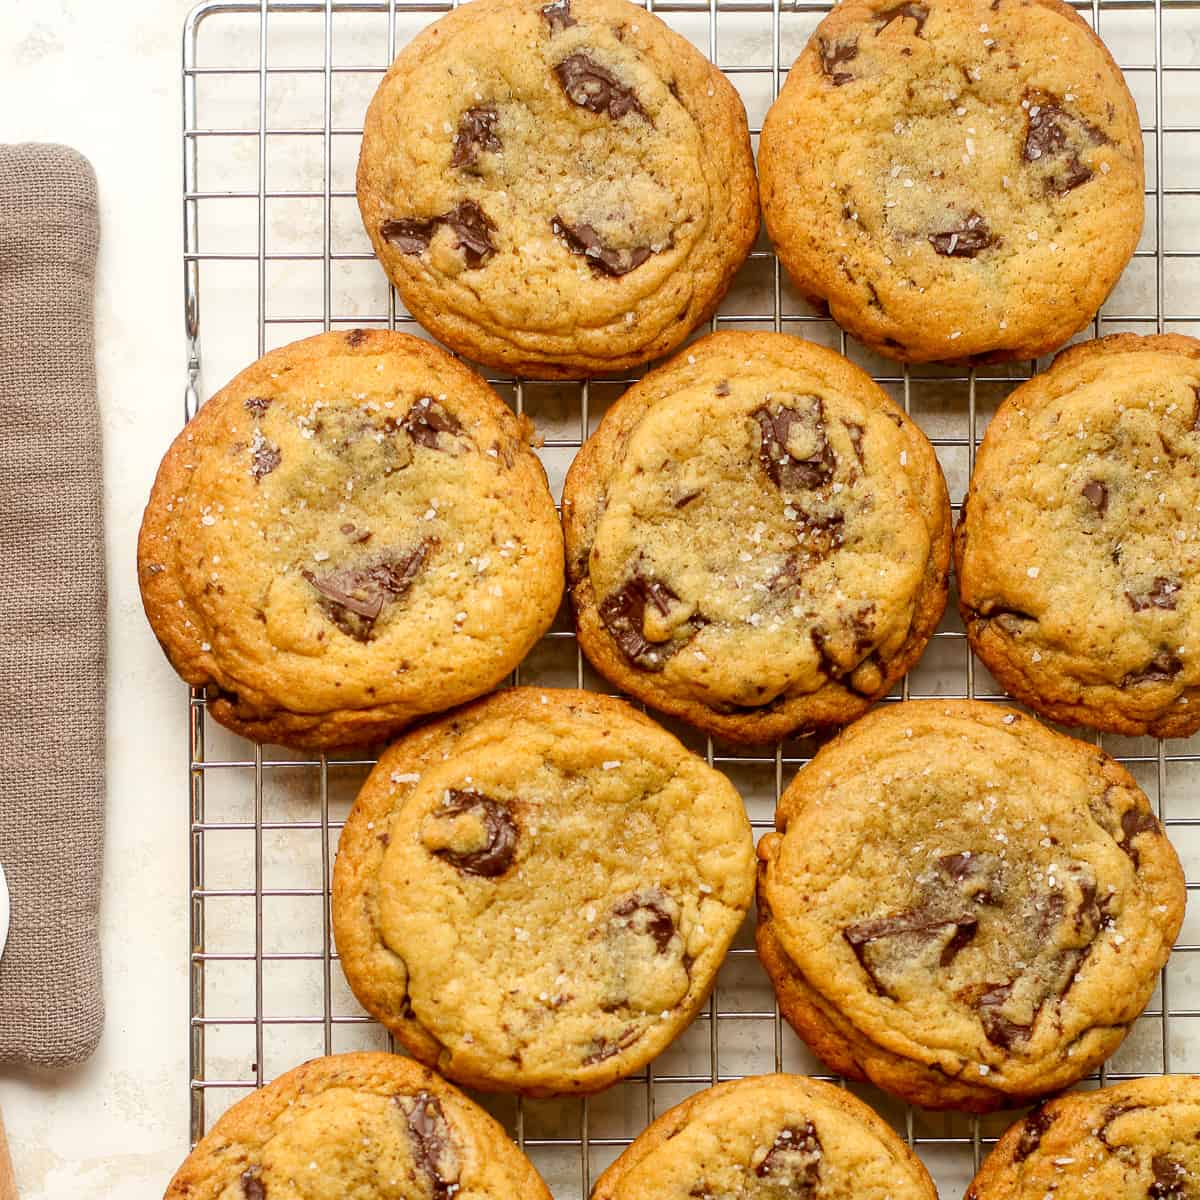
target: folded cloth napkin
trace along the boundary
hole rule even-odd
[[[12,922],[6,951],[0,961],[0,1061],[64,1067],[85,1060],[97,1044],[103,1022],[98,926],[105,778],[105,594],[101,475],[101,434],[95,381],[93,303],[99,232],[95,177],[89,162],[66,146],[0,144],[0,549],[7,564],[0,592],[0,857],[11,892]]]

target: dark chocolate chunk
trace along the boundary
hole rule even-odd
[[[814,1197],[819,1189],[823,1148],[820,1139],[811,1121],[805,1120],[803,1124],[784,1127],[777,1135],[770,1150],[755,1168],[755,1175],[776,1185],[789,1197],[804,1198]]]
[[[266,1200],[266,1188],[261,1178],[260,1169],[256,1167],[244,1171],[240,1178],[241,1189],[246,1200]]]
[[[555,235],[563,241],[571,252],[583,256],[594,272],[614,277],[621,277],[637,268],[651,257],[652,251],[648,246],[620,249],[606,246],[595,229],[587,223],[569,225],[556,214],[551,221],[551,228]]]
[[[494,129],[499,115],[494,106],[470,107],[461,115],[457,131],[454,136],[451,167],[461,167],[473,165],[481,153],[501,151],[502,144]]]
[[[698,489],[684,494],[674,500],[673,505],[676,509],[682,509],[699,497],[702,493],[702,489]]]
[[[350,330],[346,334],[346,344],[352,348],[356,348],[366,341],[368,336],[368,331],[360,328]]]
[[[675,921],[665,907],[665,894],[656,888],[637,893],[618,904],[613,910],[614,917],[621,919],[618,924],[635,932],[648,935],[653,939],[658,953],[665,953],[676,932]]]
[[[1121,828],[1123,835],[1121,847],[1131,860],[1135,868],[1140,867],[1140,855],[1132,841],[1141,834],[1150,833],[1162,836],[1161,824],[1153,813],[1139,807],[1132,807],[1125,812],[1121,819]]]
[[[938,870],[958,885],[961,894],[980,903],[999,904],[1001,897],[1000,878],[1001,862],[994,854],[966,851],[940,857],[937,861]]]
[[[1146,1106],[1140,1105],[1126,1105],[1118,1104],[1108,1106],[1103,1113],[1101,1125],[1095,1131],[1095,1135],[1100,1142],[1111,1149],[1115,1148],[1108,1142],[1108,1134],[1110,1126],[1120,1117],[1130,1112],[1138,1111]]]
[[[515,858],[518,835],[516,822],[507,806],[481,793],[471,790],[449,789],[449,803],[433,811],[434,817],[447,818],[469,813],[478,817],[486,833],[487,841],[483,847],[464,853],[446,847],[434,851],[435,856],[444,859],[461,872],[488,878],[504,875],[510,868]]]
[[[1097,480],[1089,480],[1081,490],[1081,493],[1096,512],[1100,515],[1105,515],[1108,503],[1108,489],[1105,484]]]
[[[1008,1000],[1013,988],[1013,984],[993,985],[979,997],[977,1004],[982,1027],[988,1040],[1004,1049],[1008,1049],[1029,1039],[1033,1026],[1019,1024],[1005,1017],[1001,1010]]]
[[[250,472],[255,481],[259,482],[278,467],[281,461],[281,452],[279,447],[267,441],[260,431],[256,430],[251,447],[252,462]]]
[[[403,254],[420,255],[426,251],[438,227],[444,225],[452,229],[457,236],[456,248],[460,249],[469,268],[484,266],[497,251],[490,235],[497,228],[480,206],[473,201],[461,202],[447,213],[425,219],[402,219],[384,221],[379,228],[380,235]]]
[[[551,35],[557,34],[570,27],[577,25],[576,19],[570,13],[570,0],[553,0],[553,2],[542,7],[541,14],[549,28]]]
[[[434,1200],[450,1200],[459,1189],[460,1168],[457,1154],[452,1141],[449,1125],[439,1100],[429,1092],[423,1090],[409,1097],[397,1097],[397,1101],[405,1113],[415,1166],[424,1172],[430,1183]]]
[[[1149,1189],[1148,1196],[1151,1200],[1187,1200],[1200,1194],[1200,1181],[1194,1190],[1189,1185],[1189,1173],[1184,1164],[1164,1154],[1155,1154],[1152,1159],[1151,1164],[1154,1180]]]
[[[752,413],[760,431],[759,459],[771,480],[781,490],[813,490],[826,484],[832,479],[836,465],[836,457],[827,439],[823,401],[817,396],[797,397],[794,405],[763,406]],[[808,455],[802,459],[794,458],[788,444],[797,435],[804,438]]]
[[[956,228],[930,234],[928,239],[939,255],[950,257],[974,258],[982,251],[996,244],[997,239],[994,238],[984,218],[976,211],[972,209]]]
[[[412,218],[387,220],[380,225],[379,230],[380,236],[402,253],[408,255],[419,255],[426,251],[433,236],[441,222],[442,218],[434,217],[424,220]]]
[[[244,409],[255,417],[263,416],[269,408],[272,402],[271,398],[260,396],[253,396],[244,400]]]
[[[1043,1137],[1056,1117],[1043,1106],[1036,1109],[1025,1118],[1021,1127],[1021,1133],[1013,1157],[1015,1162],[1022,1162],[1035,1152],[1039,1147]]]
[[[1151,587],[1146,593],[1136,594],[1126,591],[1125,595],[1133,611],[1138,612],[1154,608],[1169,610],[1176,610],[1176,595],[1183,586],[1179,580],[1161,576],[1155,578]]]
[[[821,37],[819,44],[820,59],[823,73],[829,77],[834,86],[841,86],[856,78],[852,73],[838,70],[840,65],[854,60],[858,54],[858,43],[857,38],[847,42],[843,41],[831,42]]]
[[[553,68],[555,75],[567,98],[575,105],[597,114],[602,113],[615,120],[632,113],[645,120],[649,118],[632,89],[623,84],[614,74],[584,53],[575,53],[564,59]]]
[[[1141,671],[1128,673],[1122,680],[1122,686],[1129,686],[1145,682],[1163,682],[1172,680],[1184,667],[1181,659],[1168,651],[1160,651]]]
[[[918,908],[892,916],[870,919],[843,928],[843,936],[850,945],[864,968],[884,991],[876,972],[867,959],[866,948],[880,940],[913,934],[919,943],[937,939],[953,926],[954,932],[940,955],[940,965],[948,966],[960,950],[971,941],[977,931],[978,920],[973,914],[966,912],[950,917],[926,909]]]
[[[1026,97],[1028,104],[1028,125],[1022,155],[1027,162],[1051,162],[1051,169],[1046,178],[1046,190],[1062,195],[1092,178],[1093,172],[1081,162],[1079,154],[1084,144],[1101,144],[1109,140],[1103,132],[1085,120],[1064,110],[1056,97]]]
[[[374,624],[386,604],[403,596],[411,587],[436,542],[428,538],[413,550],[406,553],[381,557],[361,566],[335,570],[320,576],[309,570],[302,571],[302,577],[320,594],[322,608],[333,622],[348,635],[362,642],[371,640]]]
[[[661,670],[667,659],[677,652],[696,631],[701,623],[694,616],[686,624],[687,637],[658,643],[649,641],[644,634],[644,616],[647,603],[651,603],[664,616],[669,614],[671,603],[680,599],[665,583],[636,571],[618,591],[605,598],[599,605],[599,614],[608,632],[629,661],[644,670],[653,671]]]
[[[416,444],[431,449],[442,449],[437,438],[440,433],[455,435],[462,432],[462,427],[458,420],[437,401],[430,397],[424,395],[414,402],[400,424]]]
[[[1193,432],[1200,432],[1200,386],[1195,386],[1193,390],[1197,400],[1197,405],[1191,428]]]
[[[876,14],[876,37],[885,28],[894,21],[901,18],[906,18],[915,22],[915,36],[922,36],[925,24],[929,16],[930,10],[925,4],[910,0],[910,2],[900,4],[892,8],[884,10]]]
[[[642,1036],[642,1031],[631,1025],[613,1039],[600,1036],[593,1039],[585,1056],[582,1060],[582,1065],[592,1065],[617,1055],[634,1043]]]

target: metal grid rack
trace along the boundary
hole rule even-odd
[[[183,36],[183,156],[184,300],[188,351],[185,417],[233,372],[267,349],[313,332],[357,326],[418,329],[383,280],[358,221],[352,183],[362,112],[397,47],[458,0],[203,0],[188,17]],[[390,1045],[387,1036],[355,1004],[335,963],[328,909],[330,869],[342,820],[371,759],[306,757],[237,740],[208,718],[202,691],[189,699],[190,1137],[195,1142],[230,1103],[315,1053]],[[1124,69],[1142,114],[1148,177],[1146,231],[1134,261],[1090,331],[1200,331],[1200,175],[1200,127],[1190,109],[1200,97],[1200,0],[1087,0],[1076,8],[1101,32]],[[822,1068],[782,1022],[746,926],[735,943],[706,1012],[649,1070],[589,1100],[535,1101],[480,1097],[529,1153],[559,1200],[585,1197],[596,1174],[658,1113],[698,1088],[739,1075],[781,1069],[820,1075]],[[792,293],[767,242],[761,240],[710,327],[780,329],[834,346],[864,366],[917,419],[936,446],[956,501],[962,497],[986,419],[1003,396],[1040,364],[973,370],[905,369],[871,356]],[[755,140],[766,108],[829,0],[644,0],[723,69],[745,99]],[[1200,1070],[1200,979],[1192,979],[1200,935],[1200,918],[1189,919],[1151,1005],[1098,1082],[1172,1070]],[[1151,797],[1184,860],[1190,894],[1200,886],[1200,738],[1173,742],[1106,737],[1097,740],[1131,769]],[[574,452],[630,378],[551,385],[504,377],[489,382],[545,434],[544,461],[556,490]],[[895,1124],[929,1166],[944,1196],[958,1195],[1012,1114],[981,1119],[909,1109],[872,1088],[854,1088]],[[726,747],[672,725],[687,743],[729,774],[744,796],[756,835],[769,828],[777,795],[816,747],[800,739],[758,753]],[[1005,698],[971,654],[952,605],[925,656],[895,695]],[[575,646],[564,616],[517,672],[521,683],[602,687]]]

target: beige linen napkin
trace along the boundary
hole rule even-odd
[[[101,476],[101,435],[95,381],[93,309],[98,220],[95,177],[89,162],[67,147],[0,144],[0,549],[5,565],[0,581],[0,856],[11,891],[12,921],[6,952],[0,962],[0,1061],[64,1067],[84,1060],[96,1046],[103,1024],[97,921],[102,854],[105,754],[105,595]]]

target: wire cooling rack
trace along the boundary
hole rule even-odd
[[[426,0],[205,0],[187,17],[183,40],[184,310],[188,350],[185,416],[193,416],[204,396],[265,350],[321,330],[367,326],[419,330],[387,285],[359,223],[353,181],[363,112],[394,51],[453,4]],[[208,718],[202,691],[189,699],[190,1135],[194,1143],[229,1105],[307,1057],[344,1050],[389,1047],[389,1037],[355,1004],[336,962],[328,911],[330,868],[342,822],[371,759],[307,757],[238,740]],[[1093,0],[1078,6],[1121,62],[1141,112],[1147,159],[1147,222],[1137,255],[1089,332],[1200,332],[1200,129],[1200,0]],[[725,963],[706,1013],[646,1071],[589,1100],[535,1101],[480,1097],[530,1155],[559,1200],[585,1198],[597,1173],[656,1115],[697,1089],[728,1078],[780,1069],[819,1075],[822,1068],[781,1020],[746,923]],[[778,329],[833,346],[864,366],[920,423],[936,447],[956,502],[962,498],[982,430],[999,401],[1040,364],[981,369],[902,368],[871,356],[792,292],[766,242],[760,241],[710,327]],[[830,3],[757,0],[649,0],[649,6],[722,68],[745,99],[754,138],[788,68]],[[1114,1059],[1086,1086],[1158,1072],[1200,1070],[1200,979],[1194,978],[1200,919],[1192,916],[1149,1008]],[[1097,740],[1133,771],[1163,818],[1186,866],[1189,894],[1200,887],[1200,740],[1167,742],[1107,737]],[[548,384],[500,377],[492,385],[546,435],[542,456],[556,493],[575,450],[631,378]],[[871,1087],[853,1087],[902,1133],[931,1169],[944,1197],[958,1196],[1012,1114],[978,1118],[908,1109]],[[770,826],[779,792],[816,749],[807,739],[756,752],[724,746],[666,721],[687,743],[728,774],[744,796],[757,837]],[[972,658],[952,604],[926,655],[894,695],[1004,698],[997,685]],[[565,612],[516,674],[521,683],[604,688],[579,655]]]

